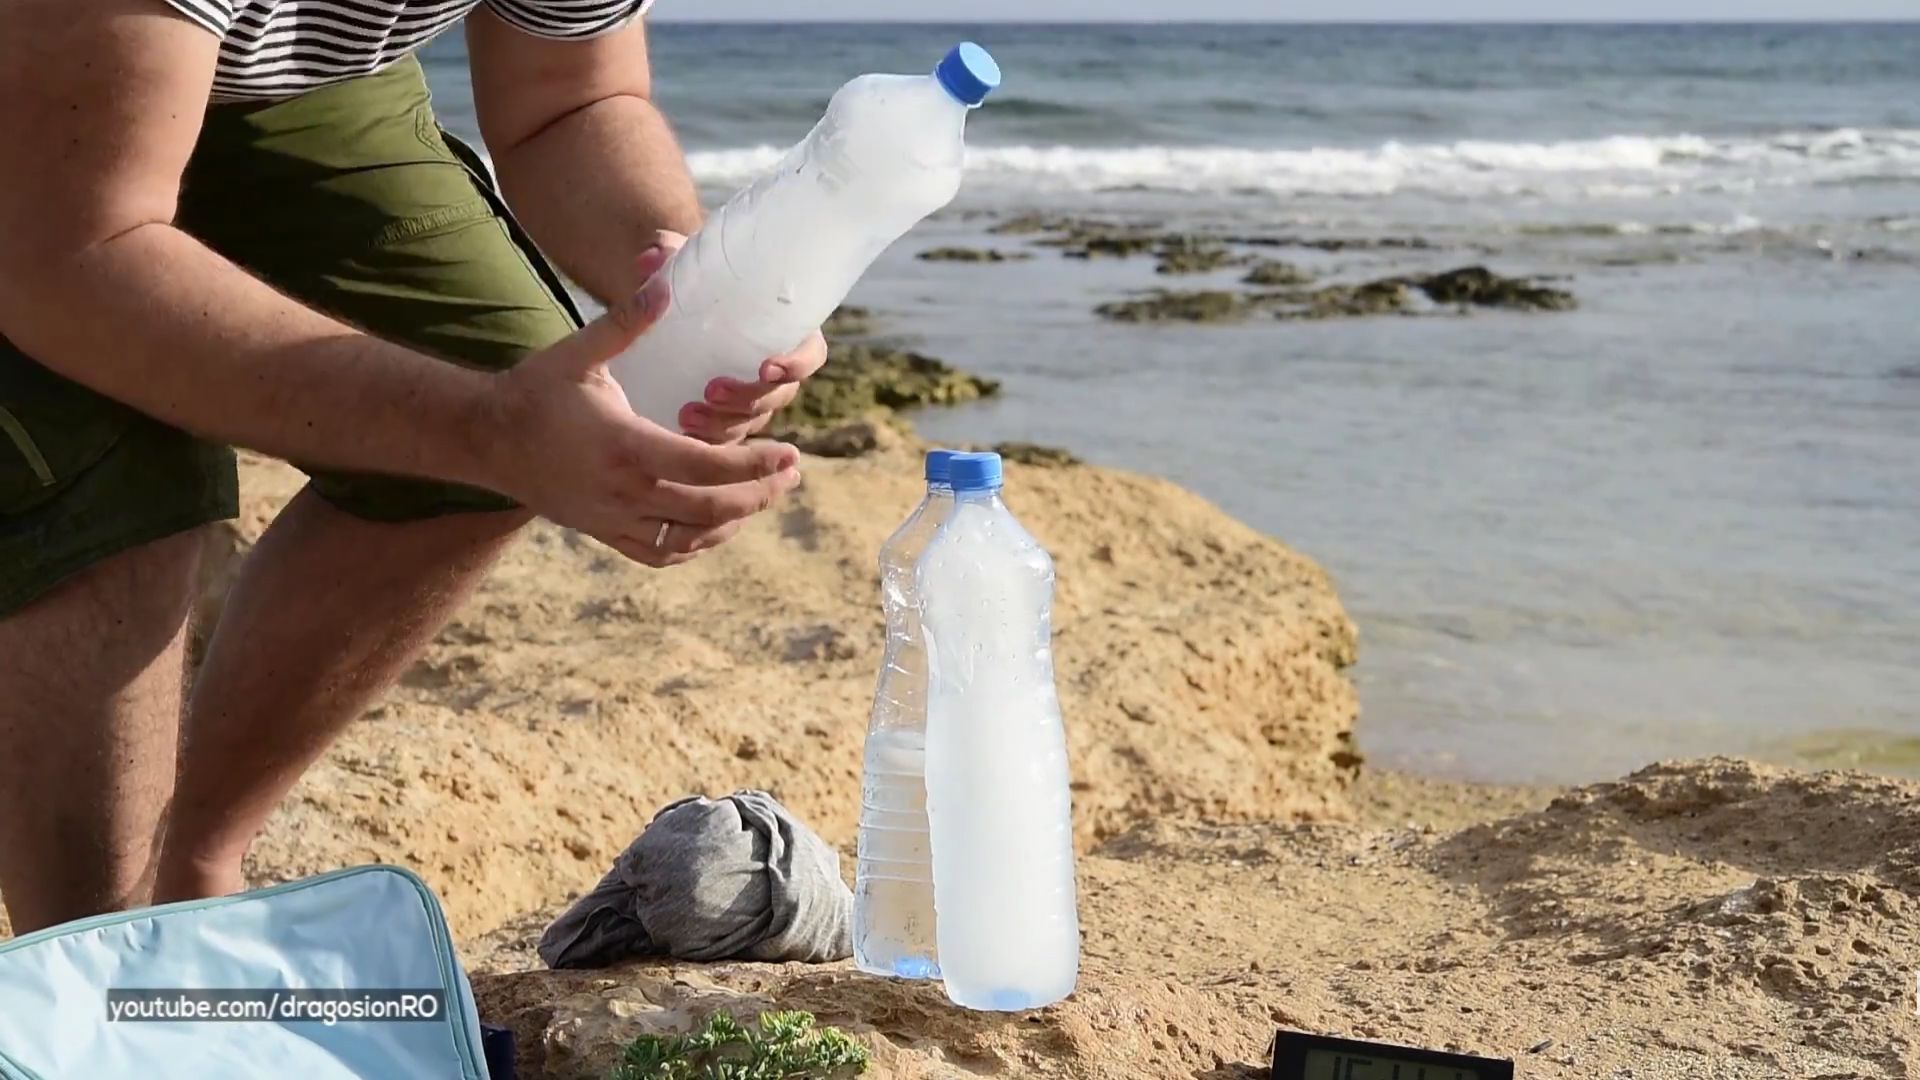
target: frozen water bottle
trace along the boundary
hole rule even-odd
[[[703,401],[707,384],[720,375],[754,382],[765,359],[795,349],[843,300],[866,268],[900,235],[955,198],[963,175],[965,116],[999,84],[1000,71],[987,52],[969,41],[952,49],[930,75],[871,74],[855,78],[837,91],[816,127],[766,175],[730,199],[666,264],[672,296],[668,311],[609,366],[637,414],[678,431],[678,413],[687,403]]]
[[[1050,618],[1054,573],[1051,559],[1001,500],[1001,462],[994,454],[960,454],[947,463],[954,505],[920,560],[916,575],[928,669],[925,768],[940,969],[949,999],[967,1008],[1011,1011],[1042,1007],[1067,997],[1077,981],[1080,948],[1066,744],[1052,668]]]
[[[855,892],[853,944],[856,965],[866,972],[909,978],[938,977],[924,766],[927,670],[920,635],[914,570],[922,553],[954,503],[946,469],[951,451],[933,450],[925,461],[926,494],[916,509],[882,547],[879,562],[887,637],[866,741]]]

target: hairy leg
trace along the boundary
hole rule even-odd
[[[66,581],[0,623],[0,887],[16,934],[88,915],[146,903],[151,895],[177,750],[186,636],[204,535],[195,529],[109,557]]]
[[[349,515],[307,489],[289,504],[251,553],[213,634],[189,703],[177,787],[156,893],[163,901],[222,894],[243,888],[242,864],[246,851],[276,805],[344,727],[356,718],[407,668],[479,581],[529,515],[520,511],[461,514],[405,523],[372,522]]]

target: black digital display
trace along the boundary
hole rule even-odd
[[[1515,1070],[1511,1060],[1501,1060],[1355,1040],[1283,1031],[1275,1038],[1272,1080],[1513,1080]]]

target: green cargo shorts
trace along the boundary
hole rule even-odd
[[[177,225],[285,294],[384,339],[469,367],[499,369],[567,335],[581,324],[563,283],[512,220],[477,155],[441,130],[433,115],[421,67],[411,58],[377,74],[273,104],[212,106],[184,179]],[[0,339],[0,617],[18,609],[57,582],[110,555],[238,513],[234,451],[171,428],[52,373]],[[306,469],[315,492],[346,512],[375,521],[407,521],[453,513],[513,508],[513,502],[490,492],[420,479]]]

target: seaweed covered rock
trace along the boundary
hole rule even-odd
[[[1402,313],[1407,310],[1409,298],[1407,282],[1397,278],[1388,278],[1351,285],[1333,285],[1314,290],[1269,294],[1257,298],[1261,305],[1274,307],[1276,317],[1285,320],[1316,320]]]
[[[1307,285],[1315,279],[1313,274],[1293,264],[1279,260],[1263,259],[1255,263],[1242,280],[1244,284],[1273,288]]]
[[[871,333],[873,326],[873,314],[868,308],[852,305],[840,305],[828,318],[822,328],[823,334],[830,339],[859,336]]]
[[[770,433],[773,438],[793,444],[804,453],[817,457],[840,458],[862,457],[879,452],[888,452],[907,445],[910,435],[903,423],[886,414],[877,412],[874,416],[825,427],[803,425],[795,428],[775,428]]]
[[[876,320],[870,309],[844,304],[831,315],[822,329],[832,348],[829,362],[803,385],[796,400],[776,416],[771,430],[784,440],[797,442],[821,456],[854,456],[898,443],[859,425],[871,422],[888,428],[890,415],[897,410],[970,401],[998,393],[998,382],[960,370],[938,359],[872,337]]]
[[[920,260],[934,262],[993,263],[1032,259],[1031,253],[1018,251],[1010,252],[993,249],[958,246],[943,246],[920,252],[916,257]]]
[[[836,344],[830,361],[803,385],[798,399],[780,414],[779,422],[789,427],[823,427],[867,417],[874,413],[936,405],[956,404],[994,395],[1001,389],[996,381],[965,372],[929,355],[876,343]]]
[[[1149,233],[1110,232],[1087,235],[1076,235],[1065,238],[1066,242],[1056,245],[1065,247],[1064,256],[1071,258],[1085,259],[1096,258],[1125,258],[1154,251],[1160,247],[1160,239]]]
[[[1206,243],[1163,244],[1159,252],[1159,261],[1155,268],[1157,274],[1168,275],[1206,273],[1242,263],[1246,260],[1222,245]]]
[[[1083,464],[1081,459],[1066,449],[1027,442],[1009,441],[995,444],[991,449],[1007,462],[1046,468],[1058,468]]]
[[[1518,310],[1549,311],[1571,310],[1578,305],[1570,292],[1542,285],[1526,279],[1500,276],[1482,266],[1468,266],[1412,280],[1435,303],[1497,307]]]
[[[1135,299],[1100,304],[1095,309],[1096,314],[1113,321],[1138,323],[1165,322],[1220,323],[1240,320],[1250,315],[1254,305],[1248,298],[1232,291],[1220,290],[1168,290],[1160,289]]]

